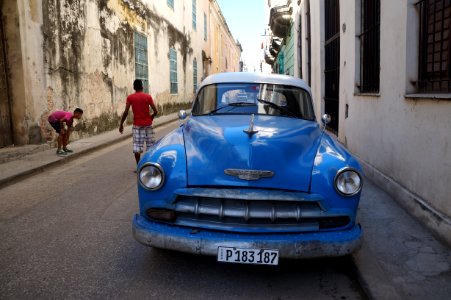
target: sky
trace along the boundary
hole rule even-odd
[[[259,71],[259,64],[262,57],[261,43],[263,39],[264,30],[268,22],[264,17],[265,0],[217,0],[229,28],[234,38],[239,40],[243,48],[242,59],[252,72],[254,67]]]

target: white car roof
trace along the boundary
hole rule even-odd
[[[276,74],[255,73],[245,72],[230,72],[226,73],[219,73],[213,74],[204,79],[200,84],[199,89],[207,85],[221,83],[258,83],[279,84],[288,85],[298,87],[303,89],[307,91],[311,94],[310,88],[305,81],[295,77],[286,75]]]

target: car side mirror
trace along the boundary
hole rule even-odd
[[[323,126],[322,131],[324,132],[326,128],[327,124],[329,124],[331,121],[331,116],[328,114],[324,114],[321,119],[322,119]]]
[[[184,110],[180,110],[178,114],[179,119],[182,120],[186,119],[187,115],[186,111]]]
[[[324,125],[325,126],[331,122],[331,116],[328,114],[324,114],[322,117],[322,122]]]

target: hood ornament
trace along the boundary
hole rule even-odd
[[[274,172],[273,171],[265,170],[259,170],[239,169],[225,169],[224,172],[225,174],[238,177],[239,179],[251,181],[258,180],[262,178],[269,178],[274,176]]]
[[[251,115],[250,125],[248,129],[242,130],[249,135],[250,138],[253,134],[254,134],[258,132],[258,130],[254,130],[254,114]]]

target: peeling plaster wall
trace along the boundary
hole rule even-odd
[[[210,27],[207,40],[204,39],[203,17],[208,16],[210,7],[215,1],[197,0],[197,30],[192,29],[192,0],[176,1],[174,9],[168,7],[166,1],[152,0],[19,0],[2,4],[2,14],[6,16],[5,24],[7,56],[9,68],[8,79],[14,83],[12,111],[14,139],[16,144],[38,143],[53,140],[54,134],[47,121],[48,114],[56,110],[72,110],[79,106],[85,113],[83,118],[76,126],[72,139],[99,133],[117,127],[125,105],[126,96],[133,92],[132,83],[135,78],[135,62],[134,33],[138,32],[148,37],[149,90],[162,113],[168,113],[189,105],[193,98],[193,58],[197,59],[198,85],[203,77],[203,52],[210,56]],[[170,94],[169,70],[169,50],[171,46],[177,50],[178,94]]]
[[[4,40],[4,46],[6,62],[6,72],[8,83],[13,86],[9,89],[11,115],[10,115],[13,134],[12,133],[13,142],[17,144],[25,144],[29,141],[28,136],[29,112],[29,103],[26,98],[23,73],[23,65],[24,65],[22,53],[22,34],[24,26],[20,16],[19,3],[8,1],[0,2],[2,15]],[[11,100],[16,98],[16,102]]]

